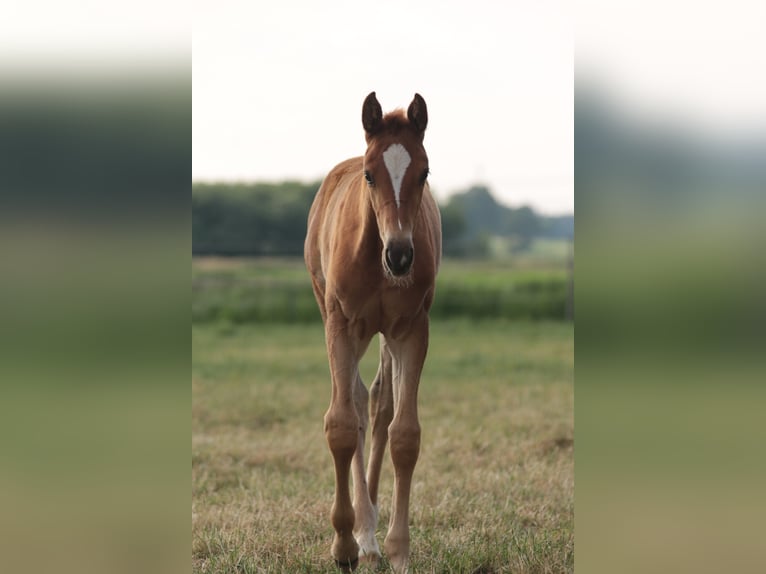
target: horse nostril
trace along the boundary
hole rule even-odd
[[[385,255],[386,262],[390,270],[394,268],[394,263],[392,260],[391,254],[391,250],[390,248],[386,248]]]
[[[412,247],[407,247],[409,248],[406,248],[402,257],[402,266],[407,265],[407,266],[412,262],[413,258],[413,251],[414,251]]]
[[[389,270],[395,275],[402,275],[408,272],[413,261],[414,255],[414,248],[410,245],[393,244],[385,249],[385,263]]]

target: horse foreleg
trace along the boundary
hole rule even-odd
[[[352,461],[358,446],[360,422],[354,402],[354,387],[357,383],[358,373],[357,359],[352,342],[348,336],[343,319],[329,315],[325,326],[328,355],[332,379],[332,393],[331,404],[324,418],[324,426],[327,443],[334,459],[335,473],[335,492],[331,515],[331,520],[335,533],[331,551],[334,559],[344,571],[354,569],[358,562],[358,546],[353,535],[355,516],[349,489],[349,473]]]
[[[406,572],[409,560],[409,502],[413,472],[419,455],[421,430],[418,418],[417,399],[419,382],[428,344],[428,318],[424,314],[422,319],[415,323],[410,334],[402,340],[389,342],[393,357],[393,378],[394,416],[389,428],[390,451],[395,473],[393,505],[389,528],[384,544],[386,552],[395,572],[399,573]]]
[[[371,502],[364,470],[364,447],[369,417],[367,412],[369,394],[360,377],[358,377],[355,389],[355,406],[360,420],[358,441],[356,451],[352,463],[352,472],[354,484],[354,502],[355,520],[353,533],[359,547],[360,560],[376,563],[380,557],[380,550],[375,535],[378,515],[377,510]]]

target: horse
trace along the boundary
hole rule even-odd
[[[323,322],[332,383],[331,403],[324,417],[325,437],[334,462],[335,488],[330,520],[335,532],[330,553],[344,573],[355,569],[360,559],[377,565],[382,556],[375,534],[378,518],[378,484],[387,441],[394,470],[394,490],[389,528],[383,546],[394,572],[407,572],[409,557],[409,501],[414,468],[419,455],[421,431],[417,403],[418,388],[429,342],[429,318],[441,256],[441,216],[428,184],[429,164],[423,141],[428,119],[425,100],[417,93],[405,112],[400,108],[384,115],[374,91],[362,103],[362,121],[367,147],[364,155],[343,161],[327,173],[309,211],[304,257]],[[380,363],[369,393],[359,375],[359,362],[374,335],[379,333]],[[365,436],[370,421],[372,427],[370,457],[366,475],[364,467]],[[353,503],[349,487],[349,471],[353,476]]]

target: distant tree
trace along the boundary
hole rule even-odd
[[[497,236],[513,239],[514,251],[526,250],[537,237],[572,238],[574,229],[574,217],[570,215],[549,218],[539,215],[530,207],[511,208],[501,204],[495,199],[489,188],[483,185],[474,185],[467,190],[453,195],[444,208],[462,212],[465,223],[465,230],[462,238],[458,244],[462,253],[474,253],[482,251],[488,237]]]
[[[507,234],[516,239],[514,251],[522,251],[529,248],[534,238],[539,235],[541,228],[540,219],[531,208],[527,207],[520,207],[522,208],[509,210],[507,222],[508,228]]]
[[[459,257],[465,255],[465,243],[466,221],[465,216],[461,208],[456,204],[449,203],[440,207],[442,224],[443,253],[447,256]]]
[[[192,193],[192,250],[194,255],[300,255],[302,252],[309,208],[319,183],[305,183],[288,181],[279,184],[261,183],[194,183]]]
[[[540,231],[541,236],[557,239],[566,239],[571,240],[574,236],[574,215],[567,215],[546,217],[541,219],[541,223],[542,227]]]
[[[271,255],[298,256],[302,254],[309,208],[321,182],[286,181],[278,183],[194,183],[192,190],[192,249],[194,255]],[[445,204],[440,206],[443,230],[443,253],[448,256],[484,257],[490,254],[491,238],[498,237],[514,238],[515,250],[527,249],[535,237],[545,236],[561,238],[573,237],[573,216],[546,218],[539,216],[529,207],[513,209],[498,203],[487,186],[475,185],[464,192],[453,195]]]
[[[464,192],[453,195],[446,206],[462,211],[466,226],[466,239],[470,241],[477,238],[480,234],[490,235],[502,233],[504,221],[504,210],[508,209],[498,204],[488,188],[482,185],[475,185]]]

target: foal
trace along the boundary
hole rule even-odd
[[[388,439],[395,473],[393,507],[384,549],[396,572],[406,572],[409,553],[408,509],[412,476],[421,445],[417,406],[418,385],[428,346],[430,308],[441,255],[441,216],[427,184],[429,169],[423,140],[428,118],[425,101],[417,93],[405,114],[401,109],[384,115],[373,91],[363,102],[362,119],[367,145],[366,155],[341,162],[325,178],[310,209],[304,256],[324,323],[332,383],[331,404],[324,418],[325,435],[335,463],[335,493],[331,519],[335,532],[331,555],[345,572],[356,567],[359,557],[376,563],[381,555],[375,534],[378,516],[377,500],[380,468]],[[362,381],[357,366],[374,334],[380,333],[380,364],[369,394]],[[364,442],[369,419],[367,409],[371,397],[372,446],[366,478],[364,468]],[[354,485],[353,504],[348,484],[351,470]]]

